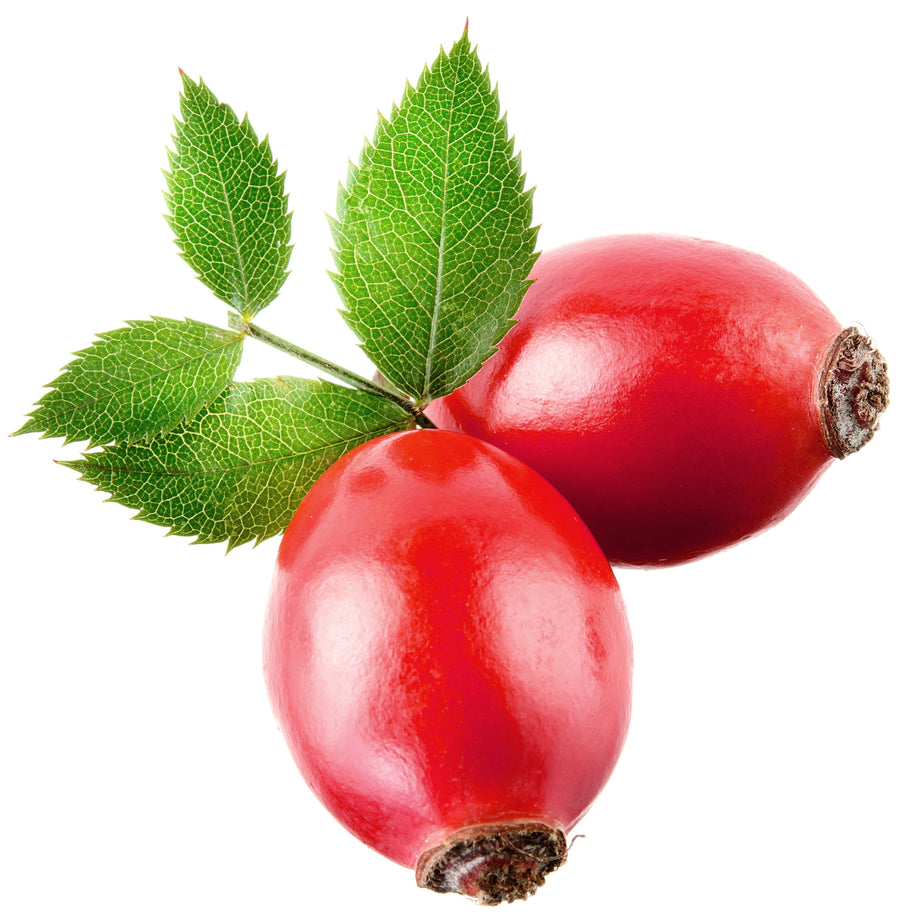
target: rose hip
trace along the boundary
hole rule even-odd
[[[565,834],[584,814],[609,777],[622,747],[629,719],[632,658],[630,635],[616,580],[597,543],[568,503],[529,467],[484,442],[452,432],[422,430],[389,435],[359,447],[332,466],[311,489],[294,516],[280,547],[265,632],[265,674],[272,704],[295,761],[316,795],[353,834],[392,860],[416,870],[419,884],[441,892],[456,891],[489,903],[526,897],[566,858]]]
[[[529,464],[558,488],[590,526],[611,563],[642,565],[679,563],[728,546],[777,522],[795,508],[830,463],[861,448],[872,436],[889,397],[885,361],[860,331],[842,326],[813,292],[792,274],[760,256],[727,245],[676,236],[634,235],[592,239],[541,255],[532,271],[532,284],[500,349],[465,386],[428,407],[428,415],[439,427],[464,431],[495,444]]]

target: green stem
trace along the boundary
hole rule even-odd
[[[310,352],[252,323],[244,322],[237,314],[229,313],[229,325],[234,329],[296,358],[344,382],[353,387],[385,398],[396,404],[415,418],[418,425],[427,428],[436,427],[425,415],[421,409],[404,397],[362,376],[331,361]]]

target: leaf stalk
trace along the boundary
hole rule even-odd
[[[334,362],[319,356],[272,333],[251,322],[244,321],[241,316],[229,312],[229,324],[231,328],[296,358],[355,388],[387,399],[396,404],[412,416],[419,427],[435,429],[435,424],[424,414],[423,410],[408,399]]]

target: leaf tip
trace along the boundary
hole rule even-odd
[[[465,20],[464,27],[461,36],[451,49],[451,55],[455,52],[464,53],[468,53],[471,47],[469,39],[469,17],[467,16]],[[441,50],[443,53],[443,48]]]
[[[196,83],[180,66],[177,69],[182,82],[184,90],[191,90],[202,84],[202,78]]]

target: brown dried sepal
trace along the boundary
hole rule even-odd
[[[881,354],[872,344],[872,340],[853,326],[842,331],[833,342],[826,358],[819,384],[820,423],[827,446],[836,457],[843,458],[862,448],[873,436],[878,427],[879,418],[889,403],[889,382],[886,364]]]
[[[526,899],[545,883],[545,877],[565,862],[567,851],[565,835],[561,830],[538,822],[472,826],[449,835],[442,844],[423,853],[417,863],[416,878],[419,886],[443,893],[455,892],[473,898],[482,904],[490,905]]]

